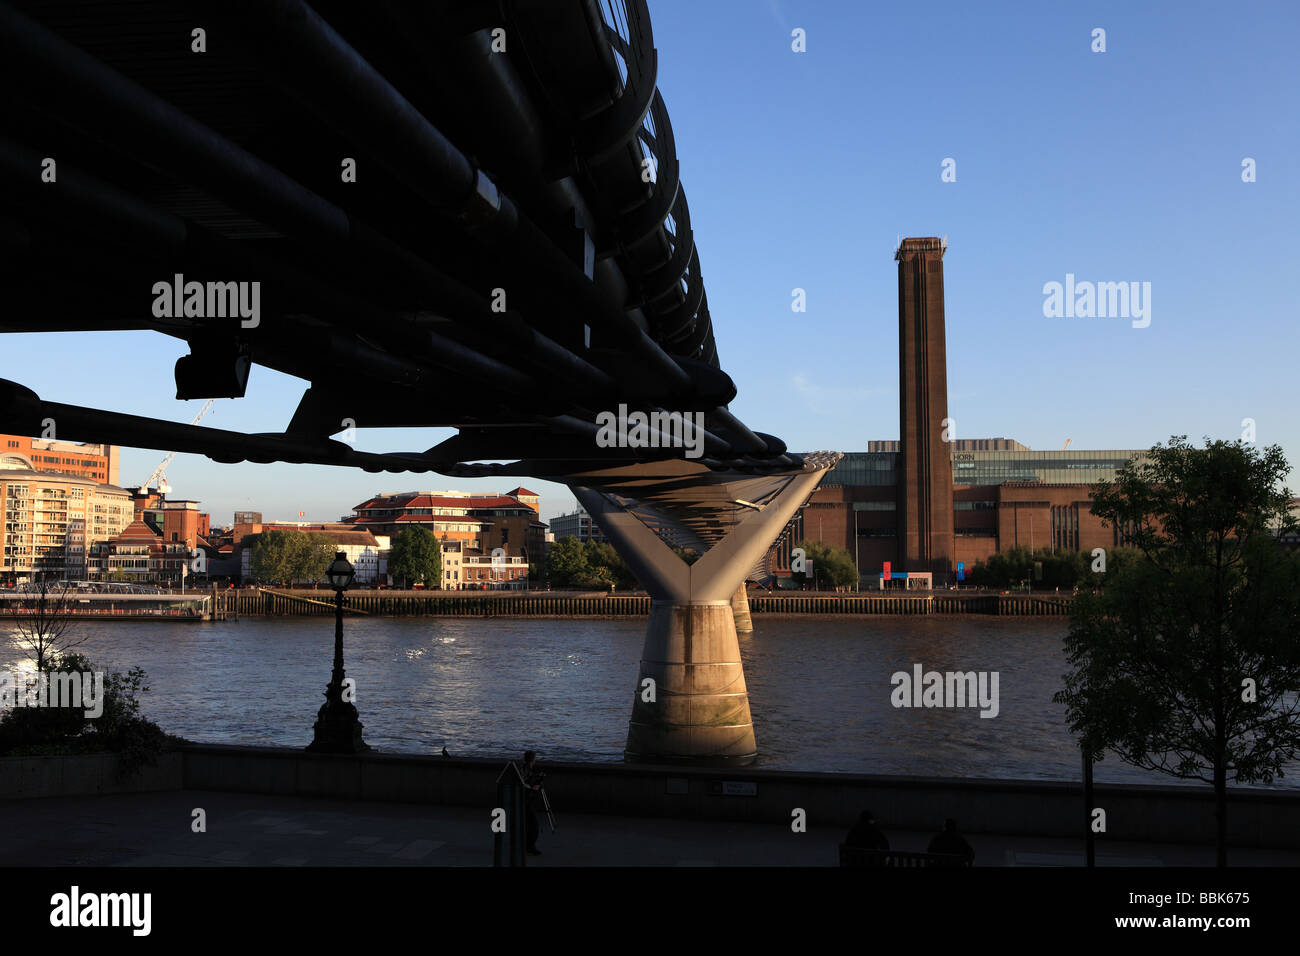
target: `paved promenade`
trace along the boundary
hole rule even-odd
[[[492,861],[492,837],[487,809],[359,802],[223,792],[171,791],[152,793],[0,802],[0,865],[99,866],[490,866]],[[543,819],[542,856],[528,858],[533,866],[835,866],[843,828],[820,828],[812,820],[807,833],[795,834],[786,826],[671,819],[567,814],[559,807],[559,831],[552,834]],[[1075,841],[976,833],[967,837],[977,852],[976,866],[1081,866],[1083,848]],[[1210,866],[1214,848],[1169,844],[1101,842],[1097,862],[1103,866]],[[1231,865],[1300,866],[1300,851],[1230,850]],[[894,849],[924,850],[931,834],[892,830],[883,822]],[[194,808],[206,810],[207,833],[191,832]]]

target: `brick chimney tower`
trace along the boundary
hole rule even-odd
[[[901,570],[933,572],[936,584],[949,582],[953,573],[954,538],[953,477],[949,440],[956,439],[955,429],[948,427],[943,267],[946,243],[938,238],[904,238],[896,251],[899,284],[900,428],[901,450],[898,489],[898,559]]]

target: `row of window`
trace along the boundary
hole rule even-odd
[[[68,458],[62,458],[55,456],[44,456],[32,455],[32,460],[37,461],[54,464],[73,465],[77,465],[88,468],[95,468],[102,467],[100,462],[92,460],[80,460]],[[17,447],[15,443],[11,443],[11,447]]]
[[[481,580],[490,579],[495,576],[492,572],[496,569],[486,569],[470,569],[466,574],[466,580]],[[449,571],[444,572],[444,579],[452,581],[460,581],[460,571]]]

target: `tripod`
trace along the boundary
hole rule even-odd
[[[549,824],[552,832],[554,833],[556,828],[555,820],[555,816],[550,805],[549,798],[543,786],[539,791],[541,795],[543,806],[547,815]]]

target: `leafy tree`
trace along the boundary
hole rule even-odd
[[[968,580],[975,586],[997,589],[1015,587],[1030,581],[1034,588],[1055,589],[1072,589],[1089,571],[1092,559],[1091,554],[1070,550],[1055,550],[1045,547],[1032,552],[1025,548],[1012,549],[992,555],[985,561],[977,562],[968,574]],[[1036,576],[1035,564],[1041,565],[1041,577]]]
[[[599,590],[613,590],[617,585],[610,568],[601,566],[596,568],[590,568],[586,577],[580,579],[577,586],[584,589]]]
[[[635,584],[635,577],[622,559],[611,545],[592,540],[583,545],[588,566],[592,573],[591,587],[607,587],[611,585],[627,588]]]
[[[405,587],[422,581],[428,588],[440,588],[442,584],[441,543],[430,530],[418,526],[405,529],[393,540],[388,563],[389,572],[395,582],[401,581]]]
[[[819,541],[803,541],[796,546],[804,550],[806,558],[813,560],[813,579],[815,587],[834,589],[854,587],[858,582],[858,572],[851,556],[846,549],[834,547]]]
[[[254,577],[259,580],[281,583],[290,582],[292,575],[292,530],[268,530],[259,535],[253,549],[251,566]]]
[[[1226,866],[1227,776],[1238,782],[1271,782],[1300,751],[1300,557],[1280,547],[1273,530],[1294,531],[1297,523],[1287,513],[1290,494],[1280,483],[1290,469],[1278,446],[1259,451],[1240,442],[1208,441],[1198,449],[1177,435],[1166,445],[1155,445],[1147,462],[1126,464],[1113,483],[1094,486],[1092,512],[1123,533],[1138,551],[1137,559],[1111,566],[1074,601],[1065,647],[1072,669],[1055,699],[1066,706],[1068,723],[1088,755],[1099,760],[1107,749],[1135,766],[1212,784],[1215,794],[1218,866]]]
[[[296,529],[271,529],[260,534],[254,546],[252,558],[252,570],[256,579],[290,584],[297,581],[312,581],[321,579],[335,554],[335,546],[327,536],[300,531]]]
[[[318,581],[324,578],[329,565],[333,560],[338,550],[333,540],[322,534],[314,533],[294,532],[302,537],[294,545],[293,581]]]
[[[548,557],[548,577],[555,587],[581,587],[591,574],[591,570],[587,562],[586,552],[581,542],[575,536],[567,536],[552,543]]]

